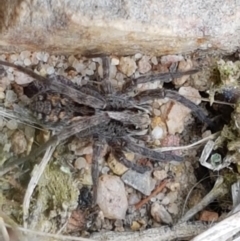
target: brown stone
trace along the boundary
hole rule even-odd
[[[205,210],[203,211],[202,211],[200,215],[199,220],[209,222],[217,221],[219,216],[218,213],[210,211]]]

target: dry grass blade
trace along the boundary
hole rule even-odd
[[[209,140],[210,140],[214,139],[220,135],[220,132],[218,132],[213,134],[212,134],[200,140],[189,145],[176,147],[166,147],[156,148],[155,150],[157,151],[164,152],[168,151],[183,150],[189,149],[201,144]]]
[[[45,168],[51,158],[52,155],[57,145],[57,143],[54,145],[49,147],[46,151],[40,164],[35,166],[32,173],[32,177],[28,185],[28,187],[24,197],[23,206],[23,219],[24,227],[27,227],[27,221],[29,214],[29,208],[32,194],[35,188],[36,187],[41,176],[44,171]]]

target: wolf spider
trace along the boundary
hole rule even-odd
[[[183,72],[157,73],[147,75],[134,79],[128,79],[120,92],[115,90],[110,83],[109,78],[109,59],[104,57],[103,61],[104,77],[102,81],[97,85],[90,83],[83,86],[79,86],[74,84],[65,77],[53,75],[46,77],[41,76],[29,69],[6,62],[0,60],[0,65],[12,67],[32,77],[35,80],[25,88],[30,92],[35,94],[31,98],[31,102],[27,107],[40,124],[50,129],[55,130],[55,134],[42,146],[37,149],[32,151],[29,156],[8,162],[5,167],[21,164],[27,160],[37,156],[47,148],[50,144],[62,141],[72,136],[77,136],[80,140],[93,139],[92,173],[94,200],[96,200],[96,189],[98,181],[98,158],[105,144],[108,144],[115,158],[126,166],[142,173],[149,170],[149,167],[138,165],[128,160],[125,156],[123,151],[130,151],[155,161],[182,161],[184,158],[170,153],[162,153],[137,144],[143,134],[147,129],[150,123],[149,111],[149,102],[153,100],[167,97],[181,103],[185,106],[191,109],[193,114],[201,121],[211,125],[211,121],[206,117],[202,109],[186,98],[174,91],[163,89],[146,90],[135,94],[136,86],[141,83],[153,82],[157,80],[168,82],[175,78],[196,73],[199,69],[193,69]]]

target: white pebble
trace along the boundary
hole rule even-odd
[[[153,138],[156,139],[161,139],[163,137],[164,133],[164,132],[163,128],[162,128],[158,126],[156,126],[152,131],[151,133]]]
[[[31,60],[29,58],[25,58],[27,59],[24,59],[24,65],[26,66],[30,66],[31,64]]]
[[[91,62],[88,67],[90,69],[94,71],[96,70],[96,63],[95,62]]]
[[[5,93],[4,92],[0,92],[0,99],[5,99]]]
[[[54,73],[55,71],[54,67],[53,66],[49,66],[46,71],[48,75],[50,75]]]
[[[111,65],[118,65],[120,61],[119,62],[119,58],[115,57],[114,56],[111,60]]]
[[[78,169],[79,170],[80,170],[86,167],[87,166],[87,162],[85,158],[81,157],[79,157],[79,159],[78,157],[74,163],[74,167]]]
[[[72,65],[75,60],[76,62],[76,59],[74,55],[70,55],[68,59],[69,66],[70,65]]]
[[[6,124],[7,128],[11,130],[13,130],[17,129],[18,125],[16,120],[13,119],[9,120]]]
[[[140,199],[136,193],[131,193],[128,198],[128,201],[129,205],[134,205],[140,201]]]
[[[110,78],[111,79],[115,78],[116,77],[117,69],[115,65],[111,65],[110,68],[109,72]]]
[[[179,211],[178,207],[176,203],[170,203],[167,209],[168,209],[168,212],[172,214],[177,215]]]
[[[168,205],[170,202],[169,198],[166,196],[165,196],[161,202],[162,205]]]
[[[30,51],[22,51],[20,54],[20,59],[23,60],[30,57],[31,53]]]
[[[43,62],[47,62],[49,57],[49,53],[44,53],[43,58]]]
[[[141,58],[142,56],[142,54],[138,53],[134,55],[134,58],[137,60]]]
[[[86,75],[90,76],[94,74],[94,71],[91,69],[86,69],[85,71]]]
[[[10,152],[11,144],[12,143],[6,143],[3,148],[3,151],[8,152]]]
[[[37,52],[36,54],[36,58],[40,61],[44,60],[43,59],[44,53],[42,52]]]
[[[201,103],[201,95],[200,95],[198,90],[190,86],[184,86],[180,88],[178,92],[179,92],[179,94],[184,96],[193,102],[198,105],[199,104]]]
[[[151,62],[155,65],[159,64],[158,63],[158,61],[156,57],[155,56],[151,58]]]
[[[7,72],[7,76],[8,80],[13,81],[15,80],[13,73]]]
[[[13,92],[15,91],[9,90],[7,90],[6,93],[6,101],[10,103],[12,103],[16,101],[17,99],[17,95]]]
[[[102,174],[108,174],[108,173],[110,169],[109,167],[105,166],[104,166],[101,171]]]
[[[85,65],[81,63],[76,60],[76,61],[73,62],[72,67],[73,67],[77,70],[76,71],[80,73],[83,72],[84,69],[85,71],[86,67]]]
[[[18,57],[16,54],[14,54],[10,55],[10,59],[9,57],[10,62],[13,62],[17,61]]]

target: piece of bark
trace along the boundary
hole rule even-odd
[[[240,5],[234,0],[225,1],[221,0],[217,1],[213,0],[208,1],[198,0],[189,2],[183,0],[163,1],[155,0],[149,1],[119,0],[85,0],[81,1],[63,0],[54,1],[48,0],[13,0],[9,1],[2,1],[0,8],[0,52],[11,52],[25,50],[37,51],[42,50],[52,53],[69,54],[73,53],[92,54],[134,54],[138,52],[156,55],[184,53],[198,49],[215,49],[230,52],[235,51],[240,44]]]

